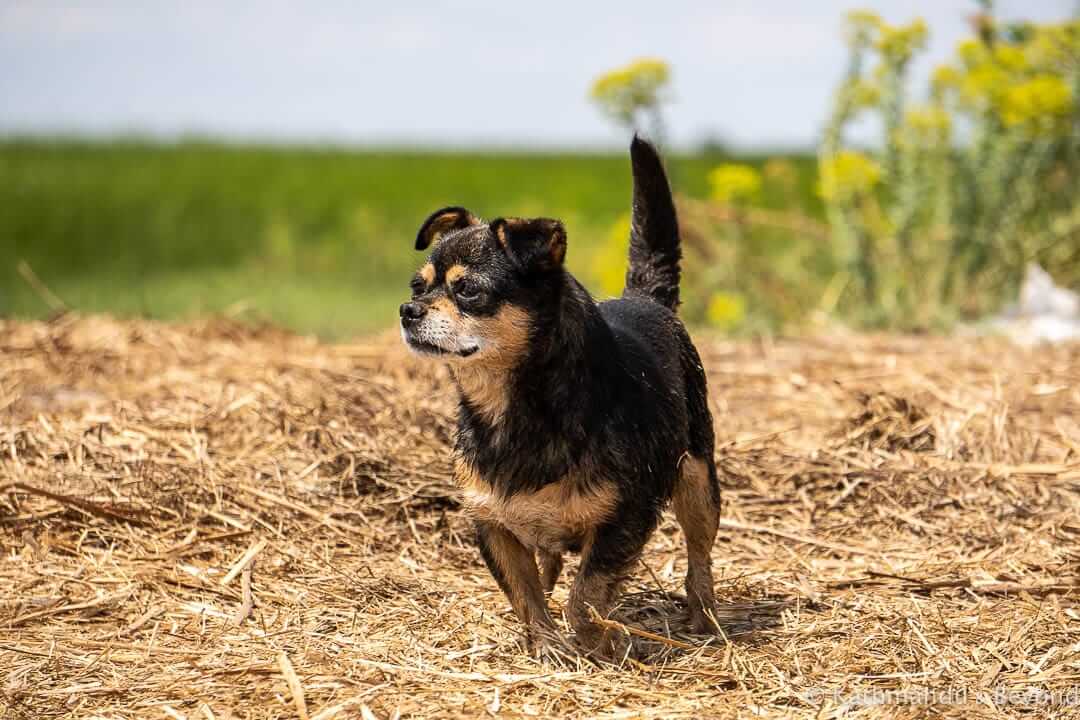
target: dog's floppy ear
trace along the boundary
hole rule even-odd
[[[427,218],[418,231],[415,246],[416,250],[424,250],[433,244],[438,242],[442,235],[453,230],[459,230],[472,225],[480,224],[480,220],[465,208],[457,206],[441,208]]]
[[[520,218],[498,218],[491,223],[490,227],[500,245],[515,264],[523,270],[544,272],[558,269],[562,266],[565,256],[567,244],[566,230],[560,221],[547,218],[524,219]]]

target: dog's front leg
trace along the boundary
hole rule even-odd
[[[497,524],[479,520],[476,525],[478,543],[483,557],[494,578],[508,598],[517,616],[534,635],[554,627],[547,608],[533,552],[524,546],[511,532]]]

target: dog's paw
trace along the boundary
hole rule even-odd
[[[690,630],[693,634],[700,635],[720,635],[722,634],[718,624],[715,619],[715,614],[704,610],[699,610],[695,612],[691,611],[689,620]]]
[[[577,654],[574,647],[567,637],[554,626],[536,625],[529,628],[526,640],[527,651],[536,660],[563,662]]]
[[[576,644],[580,652],[591,659],[609,663],[620,664],[635,651],[631,636],[617,630],[597,627],[594,629],[578,632],[576,638]]]

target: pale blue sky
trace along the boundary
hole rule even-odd
[[[667,112],[672,142],[688,146],[711,134],[743,146],[808,145],[818,136],[832,90],[846,61],[840,34],[844,12],[855,7],[871,7],[893,22],[923,16],[932,26],[931,48],[915,69],[918,75],[951,53],[976,5],[962,0],[762,0],[634,2],[548,0],[543,3],[478,0],[441,3],[417,1],[204,2],[0,0],[0,132],[144,133],[167,136],[193,132],[225,137],[376,144],[579,146],[622,144],[622,135],[585,100],[589,82],[597,73],[641,55],[662,56],[674,66],[674,99]],[[1058,20],[1077,10],[1077,0],[1004,0],[998,3],[1000,16]]]

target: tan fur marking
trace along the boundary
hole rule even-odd
[[[614,485],[605,484],[594,490],[582,491],[571,478],[550,484],[533,493],[518,493],[506,498],[499,495],[476,474],[463,473],[461,477],[468,484],[462,486],[465,505],[476,518],[495,523],[507,528],[527,546],[556,553],[562,551],[565,546],[586,536],[590,530],[610,517],[618,498]]]
[[[560,245],[556,244],[551,247],[551,254],[552,260],[555,264],[560,265],[565,261],[566,248],[565,244]]]
[[[456,211],[448,211],[433,219],[427,233],[430,238],[430,245],[435,245],[441,240],[443,235],[457,224],[460,218],[460,213]],[[474,225],[480,221],[470,214],[466,214],[467,225]]]
[[[505,373],[489,370],[471,365],[452,366],[451,369],[460,386],[461,391],[471,406],[485,418],[489,423],[498,424],[506,410],[508,403],[507,389],[504,384]]]
[[[429,312],[433,311],[445,314],[453,321],[457,322],[461,322],[461,315],[455,303],[445,297],[439,297],[429,305]]]
[[[460,457],[454,456],[453,473],[454,481],[458,488],[467,494],[472,493],[477,493],[490,492],[491,486],[482,479],[474,466]]]
[[[490,368],[508,369],[516,365],[528,348],[530,327],[532,320],[527,311],[513,305],[505,305],[491,318],[476,319],[476,325],[479,335],[488,339],[495,346],[483,363]]]
[[[531,319],[526,310],[508,305],[500,309],[494,317],[472,319],[473,331],[491,346],[482,357],[471,363],[450,366],[461,390],[471,406],[492,424],[498,424],[506,411],[508,402],[507,374],[519,361],[528,348]]]
[[[708,469],[705,461],[687,454],[682,460],[680,467],[680,477],[675,489],[673,500],[674,509],[687,537],[687,542],[697,551],[707,552],[711,549],[717,525],[717,515],[718,509],[712,499]]]
[[[508,585],[508,595],[515,612],[524,624],[535,623],[550,626],[551,622],[544,598],[540,577],[532,551],[525,547],[510,529],[481,514],[477,514],[476,519],[484,523],[489,548]],[[454,480],[465,496],[468,507],[470,497],[478,497],[491,494],[491,486],[485,482],[473,465],[459,457],[454,457]]]
[[[445,274],[445,284],[449,286],[462,277],[466,272],[466,268],[459,264],[455,264],[448,269]]]
[[[540,548],[537,552],[539,559],[541,585],[545,593],[549,594],[553,591],[563,567],[563,561],[561,553],[548,551]]]
[[[433,284],[436,273],[435,267],[430,263],[426,263],[421,269],[419,273],[425,284],[429,287]]]
[[[715,605],[711,559],[711,552],[717,532],[719,509],[711,491],[708,466],[702,459],[687,455],[681,461],[680,474],[673,498],[673,509],[686,537],[688,557],[688,571],[685,584],[691,615],[691,622],[696,632],[713,632],[714,624],[708,615],[715,617]]]
[[[495,526],[489,526],[487,536],[488,546],[508,585],[508,595],[515,612],[523,623],[527,625],[537,624],[547,626],[552,624],[547,609],[536,564],[532,552],[522,545],[518,539],[505,529]]]
[[[493,554],[510,587],[511,602],[522,622],[545,622],[546,608],[542,600],[544,592],[551,593],[562,567],[561,552],[570,541],[581,542],[583,558],[590,552],[595,528],[611,517],[618,500],[618,493],[614,484],[604,484],[593,490],[583,491],[573,479],[565,479],[528,494],[519,493],[507,498],[501,497],[470,463],[456,457],[454,465],[455,482],[463,492],[465,506],[478,521],[495,530],[504,530],[510,538],[491,532],[499,541],[489,543]],[[619,655],[620,638],[592,623],[588,608],[594,608],[603,615],[607,613],[619,589],[617,578],[606,575],[579,573],[571,589],[568,616],[585,648],[609,655]],[[534,549],[541,559],[539,573],[531,550],[525,557],[519,550]],[[538,605],[543,608],[543,615],[538,615]],[[541,600],[535,600],[538,589]]]

